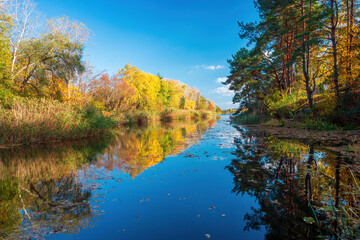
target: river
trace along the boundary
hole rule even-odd
[[[332,152],[310,142],[301,142],[291,139],[280,139],[241,127],[231,125],[229,115],[203,121],[187,123],[181,122],[164,125],[159,124],[146,127],[122,128],[117,134],[103,136],[99,139],[85,140],[66,143],[31,146],[0,150],[0,237],[6,239],[216,239],[309,239],[334,238],[355,235],[359,201],[359,189],[354,187],[359,179],[358,166],[336,152]]]

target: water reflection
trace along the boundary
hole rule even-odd
[[[234,140],[237,148],[235,153],[236,157],[227,168],[234,176],[234,184],[233,193],[238,194],[249,194],[256,197],[260,205],[258,209],[253,208],[251,212],[247,213],[244,219],[246,223],[245,230],[258,229],[263,226],[267,229],[266,239],[315,239],[323,237],[334,239],[344,239],[356,236],[360,212],[359,208],[359,190],[356,185],[360,175],[356,165],[350,163],[338,154],[329,152],[312,145],[289,140],[284,140],[266,136],[238,127],[242,136]]]
[[[0,150],[0,237],[5,238],[37,238],[45,232],[57,232],[66,229],[67,232],[77,232],[82,228],[92,224],[93,220],[93,212],[88,201],[91,197],[91,188],[84,186],[82,178],[81,180],[76,171],[85,164],[95,161],[97,155],[102,153],[111,142],[112,138],[110,136],[97,142],[87,141],[80,143],[71,143],[58,145],[36,146],[29,146],[21,148],[7,149]]]
[[[103,235],[104,225],[111,225],[108,236],[129,239],[146,236],[155,237],[165,225],[168,231],[164,236],[179,239],[187,239],[200,229],[214,238],[219,234],[224,239],[248,237],[260,238],[266,228],[265,239],[318,239],[344,239],[359,236],[357,228],[360,214],[359,205],[359,167],[337,153],[329,151],[313,144],[271,137],[241,128],[235,130],[223,119],[216,128],[203,135],[207,130],[215,125],[215,119],[203,122],[155,125],[144,128],[123,128],[117,134],[97,139],[73,143],[0,150],[0,238],[11,239],[44,237],[54,233],[76,233],[85,228],[97,227],[92,231],[81,231],[78,235],[69,237],[97,237]],[[199,157],[193,158],[185,154],[169,161],[154,174],[155,168],[145,173],[146,169],[162,162],[166,157],[178,154],[198,142],[204,135],[206,139],[188,152]],[[185,229],[191,225],[191,229],[182,232],[186,235],[176,235],[179,229]],[[99,221],[102,211],[108,212]],[[111,192],[114,186],[120,187]],[[216,160],[218,155],[223,161]],[[231,143],[235,137],[235,146]]]
[[[0,238],[12,239],[25,238],[39,238],[49,234],[62,232],[73,233],[95,225],[97,216],[101,213],[97,207],[94,195],[98,187],[94,180],[111,176],[103,172],[118,171],[129,175],[134,178],[150,167],[159,163],[169,156],[178,154],[197,142],[206,131],[215,125],[216,119],[214,118],[205,121],[188,123],[181,122],[164,126],[156,125],[145,128],[123,128],[116,135],[104,136],[100,139],[89,140],[73,143],[38,146],[12,149],[0,149]]]
[[[103,168],[112,172],[115,169],[121,170],[134,178],[150,167],[160,163],[165,158],[172,155],[177,155],[197,142],[198,142],[202,134],[206,132],[209,128],[213,126],[215,122],[215,117],[207,121],[195,122],[192,124],[181,122],[157,126],[153,126],[143,129],[135,128],[131,128],[121,132],[118,136],[114,144],[106,150],[104,155],[99,158],[96,164],[96,168]]]

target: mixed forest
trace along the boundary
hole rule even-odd
[[[259,13],[259,21],[247,23],[243,22],[238,23],[240,29],[239,34],[240,38],[248,40],[247,48],[241,48],[229,61],[231,72],[225,84],[230,85],[230,89],[235,91],[234,102],[240,104],[236,120],[243,123],[257,123],[271,120],[272,124],[282,125],[288,121],[300,123],[302,127],[313,129],[324,129],[353,128],[359,126],[360,116],[359,80],[360,76],[360,48],[359,1],[352,0],[255,0],[255,6]]]
[[[111,75],[103,71],[96,71],[94,67],[83,59],[84,50],[92,32],[84,24],[66,17],[51,19],[46,19],[37,11],[36,6],[31,0],[2,0],[0,4],[0,137],[0,145],[48,141],[93,136],[120,125],[134,122],[143,123],[158,120],[168,121],[191,118],[204,118],[213,112],[221,110],[211,101],[206,99],[195,89],[179,81],[164,79],[160,74],[156,75],[149,74],[129,64],[115,74]]]

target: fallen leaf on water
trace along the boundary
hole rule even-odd
[[[222,218],[223,217],[227,216],[225,214],[221,214]]]
[[[211,207],[208,208],[210,209],[215,209],[216,207],[215,206],[211,206]]]
[[[146,198],[139,201],[139,202],[150,201],[150,200],[147,196]]]
[[[209,234],[205,234],[206,238],[210,239],[211,237],[211,235]]]

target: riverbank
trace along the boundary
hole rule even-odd
[[[158,122],[162,122],[185,121],[201,119],[206,119],[210,117],[213,113],[211,111],[193,110],[182,110],[169,108],[164,110],[156,111],[136,111],[125,113],[115,114],[114,117],[120,125],[130,125],[134,124],[145,125],[151,123]]]
[[[303,129],[292,127],[280,127],[270,126],[262,124],[258,124],[246,125],[235,124],[235,125],[244,127],[252,131],[254,131],[279,138],[290,139],[294,139],[298,140],[302,142],[310,143],[320,145],[325,148],[333,151],[338,152],[353,159],[360,159],[360,130],[334,130],[330,131],[322,130],[313,130]]]
[[[0,146],[6,146],[20,144],[43,143],[58,141],[91,137],[103,134],[115,128],[117,124],[115,120],[108,116],[106,116],[100,111],[90,105],[80,108],[67,103],[45,99],[25,99],[20,98],[15,100],[9,108],[0,107]]]
[[[12,103],[12,106],[8,108],[0,107],[0,147],[7,147],[16,145],[40,143],[57,142],[94,137],[112,132],[122,125],[133,125],[131,124],[145,125],[154,122],[166,122],[202,119],[206,119],[210,117],[212,112],[206,111],[167,109],[160,111],[135,111],[127,113],[119,113],[102,111],[90,104],[82,107],[47,99],[42,99],[38,100],[32,99],[18,99]]]

